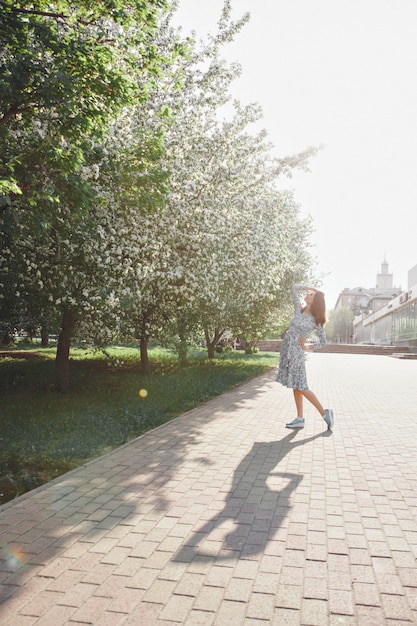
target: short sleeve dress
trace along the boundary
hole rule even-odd
[[[300,298],[300,292],[309,288],[304,285],[293,285],[292,290],[292,297],[294,305],[295,313],[285,334],[281,349],[278,372],[276,380],[287,387],[302,390],[307,390],[308,386],[306,374],[305,359],[305,354],[299,341],[300,338],[305,338],[313,331],[317,332],[319,346],[326,346],[326,335],[323,327],[316,324],[314,316],[310,314],[306,314],[302,312]]]

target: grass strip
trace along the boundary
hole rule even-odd
[[[3,503],[127,442],[131,439],[220,394],[276,365],[277,355],[272,353],[244,354],[240,352],[226,353],[209,360],[202,351],[192,353],[188,365],[181,367],[172,353],[157,347],[150,350],[152,373],[147,376],[141,374],[138,349],[114,346],[104,352],[78,349],[73,350],[71,360],[71,390],[65,394],[58,394],[52,387],[55,351],[51,349],[33,349],[0,359],[0,503]]]

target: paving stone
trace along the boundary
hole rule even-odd
[[[406,598],[403,596],[391,595],[385,594],[381,594],[381,600],[382,606],[386,619],[392,619],[408,621],[412,621],[412,611],[410,608]]]
[[[73,614],[70,621],[91,624],[101,624],[102,617],[112,601],[108,598],[96,597],[90,597],[84,601]]]
[[[381,605],[377,587],[371,583],[355,582],[353,585],[353,591],[356,605],[362,605],[373,606],[377,607]]]
[[[261,620],[270,621],[274,612],[275,602],[275,597],[273,594],[259,593],[254,592],[250,595],[246,613],[247,617],[254,619]],[[245,622],[247,622],[247,618]]]
[[[181,624],[185,623],[188,615],[192,608],[194,600],[192,597],[172,595],[163,603],[163,608],[161,612],[161,619],[165,620],[178,622]]]
[[[136,589],[128,588],[122,588],[108,604],[106,610],[110,613],[118,613],[126,615],[130,615],[136,606],[143,600],[144,592]],[[99,625],[101,626],[101,620]]]
[[[313,578],[305,577],[304,581],[303,592],[303,598],[307,599],[328,600],[328,594],[329,596],[327,580],[318,578]]]
[[[307,364],[311,388],[336,410],[335,432],[325,431],[313,408],[306,405],[306,428],[300,432],[287,432],[283,423],[293,412],[292,392],[274,383],[275,371],[260,376],[52,482],[0,508],[0,579],[2,624],[52,626],[82,623],[142,626],[227,626],[305,626],[400,626],[417,622],[417,462],[414,446],[417,435],[417,406],[410,392],[417,378],[417,362],[381,357],[316,353],[309,356]],[[392,429],[392,415],[399,411],[408,416],[408,430]]]
[[[69,624],[73,615],[77,609],[75,607],[71,607],[52,604],[48,609],[42,616],[42,620],[41,622],[42,626],[56,626],[60,625]],[[20,622],[12,622],[17,625]]]
[[[196,609],[192,609],[189,614],[186,622],[187,626],[210,626],[215,623],[216,617],[214,613],[210,613],[202,611]]]
[[[302,602],[302,590],[299,586],[289,585],[280,585],[277,594],[276,602],[276,606],[282,608],[300,609]]]
[[[224,598],[224,587],[217,587],[203,586],[200,591],[198,595],[195,597],[194,608],[203,611],[213,612],[217,612]]]
[[[353,615],[354,613],[352,592],[345,590],[329,589],[329,599],[330,609],[331,613],[341,615]]]
[[[271,622],[273,626],[300,626],[300,615],[299,610],[287,608],[280,607],[276,607],[273,617]]]
[[[325,626],[328,622],[328,604],[326,600],[312,599],[303,599],[301,614],[301,618],[300,623],[305,624],[312,626]]]
[[[59,604],[62,596],[59,592],[47,591],[42,591],[42,592],[33,597],[20,611],[20,615],[25,615],[32,616],[40,618],[48,609],[52,605]]]
[[[60,575],[53,579],[51,581],[48,585],[48,590],[63,593],[71,589],[82,580],[84,576],[84,572],[75,570],[68,570],[63,571]]]
[[[242,602],[236,602],[228,600],[223,600],[217,612],[216,617],[216,626],[224,625],[224,626],[228,625],[233,626],[244,623],[245,616],[246,612],[246,604]]]

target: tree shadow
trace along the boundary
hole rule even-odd
[[[185,541],[182,547],[173,558],[174,562],[204,561],[210,558],[218,560],[226,560],[238,558],[247,558],[262,553],[288,515],[291,508],[291,495],[303,479],[303,474],[277,471],[279,465],[287,455],[296,447],[307,444],[318,438],[332,436],[328,430],[304,439],[295,440],[297,432],[293,431],[280,440],[268,442],[255,442],[249,452],[241,461],[234,472],[232,484],[223,509],[209,519]]]
[[[71,569],[74,560],[88,561],[96,555],[99,562],[105,556],[96,550],[96,544],[107,537],[118,545],[120,527],[130,527],[124,547],[133,552],[143,535],[171,510],[178,496],[171,493],[171,480],[176,481],[177,471],[185,464],[212,465],[210,457],[202,457],[199,442],[204,439],[207,427],[218,420],[238,419],[240,410],[245,410],[260,401],[273,389],[275,372],[267,373],[225,393],[110,452],[0,507],[0,568],[4,577],[0,594],[0,601],[12,601],[19,596],[26,580],[55,575],[55,568],[66,562],[65,568]],[[171,558],[178,561],[205,560],[207,552],[213,557],[215,545],[226,558],[260,553],[288,514],[291,494],[302,479],[299,475],[274,471],[293,447],[306,443],[315,438],[292,441],[296,435],[293,431],[279,441],[256,443],[235,470],[226,503],[219,501],[219,507],[207,522],[203,516],[200,530],[183,543],[183,549]],[[147,560],[133,558],[139,567]]]
[[[257,402],[273,383],[273,373],[268,372],[236,387],[177,417],[115,449],[23,495],[0,506],[0,570],[5,573],[4,586],[0,591],[0,600],[18,594],[22,580],[37,570],[41,571],[71,550],[74,539],[86,545],[92,545],[104,535],[111,533],[121,525],[137,528],[142,522],[147,525],[170,510],[174,501],[166,487],[187,458],[193,457],[194,463],[211,464],[210,459],[194,456],[194,452],[208,424],[224,418],[226,414],[232,419],[247,402]]]

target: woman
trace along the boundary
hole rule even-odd
[[[324,346],[326,342],[324,327],[326,320],[326,313],[324,293],[314,288],[303,285],[294,285],[292,289],[292,296],[295,309],[295,313],[286,332],[281,349],[277,381],[288,387],[293,389],[294,397],[297,410],[297,416],[293,421],[286,424],[287,428],[303,428],[305,421],[303,415],[303,401],[304,397],[312,403],[326,422],[328,430],[332,430],[334,422],[334,415],[332,409],[324,409],[314,393],[308,388],[305,365],[304,344],[305,338],[311,331],[315,330],[319,339],[320,346]],[[301,308],[300,297],[300,291],[307,291],[305,298],[305,307]]]

